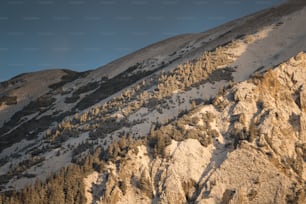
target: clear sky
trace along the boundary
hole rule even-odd
[[[174,35],[186,33],[201,32],[231,20],[269,7],[280,2],[280,0],[0,0],[0,81],[6,80],[20,73],[29,72],[45,69],[60,68],[66,68],[78,71],[93,69],[150,44]]]

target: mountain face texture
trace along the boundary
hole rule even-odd
[[[149,46],[100,68],[81,73],[65,70],[50,70],[20,75],[0,84],[0,203],[10,204],[23,203],[30,204],[43,203],[84,203],[88,204],[105,203],[209,203],[225,204],[230,203],[306,203],[306,26],[306,1],[294,0],[231,22],[203,33],[176,36]]]

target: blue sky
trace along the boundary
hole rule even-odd
[[[178,34],[200,32],[204,31],[236,18],[270,7],[281,0],[86,0],[0,0],[0,81],[6,80],[18,74],[45,69],[60,68],[65,68],[77,71],[83,71],[96,68],[129,53],[158,41]]]

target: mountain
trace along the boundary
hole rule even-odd
[[[69,70],[51,70],[22,74],[0,84],[0,203],[189,203],[306,203],[306,182],[306,52],[306,26],[306,1],[293,0],[233,21],[203,33],[176,36],[149,46],[94,70],[80,73]]]

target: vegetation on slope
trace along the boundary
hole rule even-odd
[[[270,70],[263,74],[254,75],[251,80],[226,88],[208,104],[195,106],[193,110],[181,115],[176,119],[168,123],[159,125],[150,131],[149,135],[135,140],[130,135],[124,135],[118,140],[109,145],[106,151],[102,148],[92,149],[90,154],[84,158],[79,159],[44,182],[37,181],[34,185],[25,188],[19,192],[13,191],[2,193],[0,197],[0,203],[46,203],[46,199],[50,203],[82,203],[86,202],[83,179],[94,171],[103,176],[103,182],[92,187],[93,201],[100,201],[104,203],[116,203],[134,191],[143,198],[145,202],[154,200],[164,202],[163,192],[167,194],[168,188],[165,182],[161,192],[156,182],[151,178],[153,170],[140,170],[134,169],[130,166],[133,161],[142,161],[143,157],[149,158],[153,169],[155,163],[161,162],[171,166],[173,162],[171,155],[165,151],[175,141],[185,141],[189,139],[197,139],[204,148],[214,146],[213,142],[217,141],[219,137],[226,138],[228,142],[224,147],[233,145],[236,149],[230,149],[228,159],[235,157],[236,153],[243,152],[260,157],[259,161],[255,160],[253,165],[260,165],[256,162],[261,162],[269,166],[271,173],[278,175],[284,179],[278,180],[279,189],[275,188],[274,183],[268,183],[271,191],[267,196],[277,195],[277,191],[285,192],[283,197],[274,198],[289,203],[303,203],[306,188],[303,179],[306,145],[304,135],[305,127],[299,125],[304,116],[305,106],[303,85],[305,76],[300,75],[305,64],[302,60],[306,58],[299,56],[286,64],[280,66],[274,70]],[[218,188],[218,174],[213,174],[207,181],[188,180],[180,184],[182,188],[186,202],[194,202],[200,199],[208,199],[214,188]],[[240,188],[226,188],[220,198],[220,202],[235,202],[240,199],[247,199],[247,202],[254,203],[261,199],[259,184],[263,189],[267,181],[254,180],[251,176],[252,185],[245,196]],[[228,117],[229,124],[228,129],[226,123],[221,127],[214,128],[213,124],[217,116],[219,121],[222,117]],[[217,115],[208,111],[202,112],[203,108],[214,106]],[[248,171],[241,166],[237,166],[236,172],[242,169],[245,174],[240,177],[248,176]],[[299,117],[294,116],[289,112],[284,111],[289,106]],[[228,163],[223,165],[218,171],[226,170]],[[291,157],[283,148],[293,151]],[[272,122],[272,132],[267,131],[267,127],[271,125]],[[181,199],[180,189],[175,196]],[[144,151],[143,146],[147,154],[139,154],[139,151]],[[257,170],[255,168],[250,170],[255,175]],[[164,180],[164,173],[160,172],[161,179]],[[206,185],[211,185],[210,190],[202,192],[209,187]],[[285,144],[278,143],[281,139]],[[222,133],[222,128],[228,131]],[[229,183],[228,185],[235,185],[235,183]],[[289,74],[287,70],[293,70]],[[263,199],[270,199],[270,196]],[[224,174],[223,179],[227,178]]]

